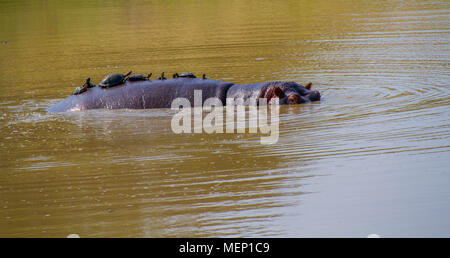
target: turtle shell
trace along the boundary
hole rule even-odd
[[[73,95],[77,95],[82,93],[86,91],[87,91],[87,86],[86,88],[84,84],[83,86],[80,86],[76,87],[73,93]]]
[[[184,72],[180,74],[179,77],[184,78],[196,78],[196,77],[193,73],[189,72]]]
[[[136,75],[132,75],[128,77],[128,80],[131,81],[141,81],[148,80],[151,74],[147,75],[148,76],[141,74],[134,74]]]
[[[127,76],[131,74],[131,71],[125,75],[117,73],[110,74],[104,77],[102,81],[99,84],[99,86],[104,88],[116,86],[124,83]]]

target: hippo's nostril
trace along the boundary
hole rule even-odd
[[[308,97],[310,101],[319,101],[321,98],[321,96],[319,92],[317,91],[312,91],[306,96]]]

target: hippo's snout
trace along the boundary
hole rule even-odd
[[[311,101],[311,102],[314,101],[319,101],[321,99],[321,95],[320,95],[319,91],[312,91],[305,96],[305,97]]]

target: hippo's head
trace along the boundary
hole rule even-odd
[[[319,91],[310,91],[312,83],[308,83],[306,86],[302,86],[294,82],[274,82],[269,84],[268,84],[263,97],[267,99],[268,103],[271,104],[271,101],[276,98],[279,100],[279,104],[282,105],[289,104],[287,105],[306,103],[320,100],[321,97]]]

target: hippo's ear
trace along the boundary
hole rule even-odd
[[[274,95],[278,97],[279,98],[285,97],[284,96],[284,94],[281,88],[277,86],[276,85],[273,89],[273,91]]]
[[[305,88],[308,90],[310,90],[312,86],[312,83],[310,82],[307,84],[306,84]]]

